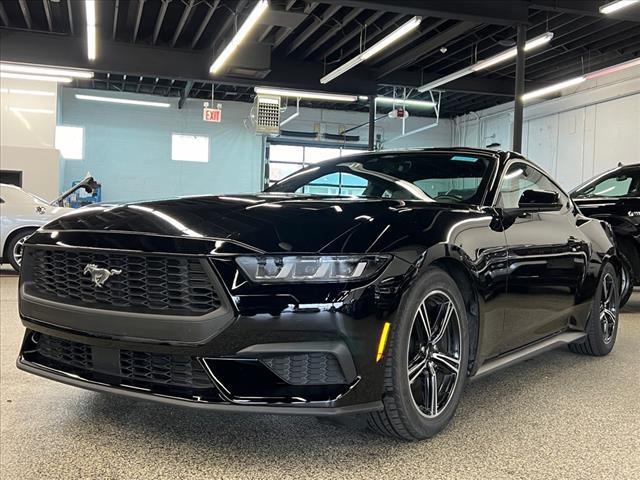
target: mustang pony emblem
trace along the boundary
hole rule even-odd
[[[96,286],[101,288],[107,281],[110,277],[121,274],[123,270],[115,269],[108,269],[99,267],[95,264],[88,264],[84,267],[83,275],[91,274],[91,279]]]

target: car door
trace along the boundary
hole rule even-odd
[[[507,261],[508,265],[506,305],[502,345],[503,352],[517,348],[565,329],[570,322],[576,306],[576,294],[585,275],[590,247],[588,240],[577,227],[578,212],[566,194],[540,170],[525,161],[515,161],[506,167],[500,186],[496,206],[503,216],[503,226],[507,244]],[[526,211],[520,208],[521,196],[527,190],[554,192],[558,194],[560,208],[537,211]]]

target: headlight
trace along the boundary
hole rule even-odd
[[[361,281],[375,276],[390,260],[390,255],[356,255],[308,256],[243,256],[236,259],[237,263],[246,275],[253,281],[259,283],[283,283],[290,282],[311,283],[344,282]]]

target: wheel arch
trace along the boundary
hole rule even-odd
[[[23,225],[18,227],[10,232],[7,235],[3,245],[2,252],[1,251],[3,261],[6,261],[8,258],[8,249],[10,244],[13,239],[21,233],[30,230],[34,231],[41,227],[39,225]]]
[[[449,274],[454,280],[460,289],[465,303],[465,308],[467,315],[469,327],[469,361],[468,372],[474,371],[478,349],[480,325],[480,308],[478,291],[473,282],[471,274],[460,260],[451,256],[443,256],[432,260],[427,266],[432,266],[440,268]]]

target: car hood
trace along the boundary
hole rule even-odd
[[[47,225],[47,230],[60,230],[139,233],[146,234],[230,240],[261,251],[270,252],[374,252],[386,250],[393,244],[429,224],[442,212],[455,209],[455,205],[447,205],[425,202],[388,199],[372,199],[265,193],[255,195],[199,196],[146,202],[84,207]]]

